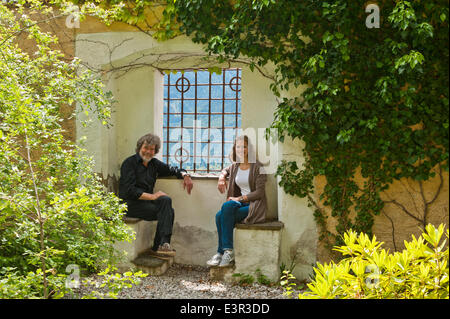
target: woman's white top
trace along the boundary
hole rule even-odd
[[[241,190],[241,192],[242,196],[246,195],[250,193],[249,176],[250,168],[243,170],[240,168],[238,168],[238,171],[235,178],[235,182],[239,187]]]

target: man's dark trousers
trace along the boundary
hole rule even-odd
[[[162,196],[153,201],[145,200],[131,200],[127,201],[128,207],[127,217],[139,218],[148,221],[152,221],[157,220],[157,225],[156,232],[152,249],[156,251],[161,244],[166,243],[170,243],[174,219],[174,210],[172,207],[172,201],[170,197],[166,196]]]

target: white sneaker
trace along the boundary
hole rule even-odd
[[[219,253],[218,253],[214,255],[211,259],[207,261],[207,265],[210,266],[218,266],[220,263],[223,255]]]
[[[233,250],[225,250],[225,251],[220,262],[219,267],[226,267],[230,265],[234,262],[234,254]]]

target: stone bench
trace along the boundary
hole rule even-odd
[[[136,269],[140,270],[151,275],[160,275],[166,272],[169,267],[173,264],[174,257],[158,257],[150,255],[149,251],[153,242],[154,235],[156,231],[156,221],[147,221],[137,218],[125,217],[123,219],[126,224],[135,235],[135,238],[130,242],[124,241],[115,243],[115,248],[126,253],[126,260],[120,263],[116,266],[119,272],[124,272]]]
[[[236,224],[234,236],[234,246],[235,260],[234,265],[227,267],[210,267],[210,278],[213,280],[233,282],[237,280],[232,274],[240,274],[251,275],[256,278],[256,273],[258,269],[261,274],[267,277],[270,281],[275,282],[279,280],[280,272],[279,268],[280,264],[281,233],[284,226],[283,222],[272,220],[267,220],[266,222],[257,224]]]

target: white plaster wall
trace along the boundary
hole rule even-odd
[[[288,267],[293,263],[295,266],[291,273],[299,280],[309,280],[316,262],[316,256],[318,236],[316,225],[313,214],[313,210],[308,205],[307,199],[293,196],[285,193],[281,187],[278,187],[278,202],[279,220],[285,224],[281,240],[281,262]],[[286,137],[283,143],[279,143],[279,162],[283,160],[296,162],[298,167],[301,168],[304,162],[304,158],[302,152],[304,145],[303,141],[296,140]]]
[[[217,181],[213,179],[202,180],[194,179],[194,186],[190,195],[183,189],[181,180],[173,179],[159,179],[156,184],[155,191],[162,191],[168,194],[172,199],[172,203],[175,213],[175,219],[171,243],[177,252],[175,262],[187,264],[201,265],[204,266],[207,260],[216,253],[217,247],[217,235],[215,221],[215,216],[225,199],[225,195],[221,194],[217,189]]]
[[[271,143],[273,147],[263,138],[264,129],[270,126],[273,120],[273,115],[278,104],[275,97],[270,90],[270,80],[262,75],[258,71],[253,72],[247,68],[243,68],[242,73],[242,83],[241,87],[242,93],[242,127],[244,131],[252,132],[254,130],[257,143],[254,142],[255,138],[252,138],[254,145],[258,147],[258,158],[263,164],[267,164],[268,173],[269,173],[266,184],[268,207],[268,213],[267,218],[278,219],[278,214],[277,195],[273,194],[273,190],[277,191],[277,182],[275,176],[276,168],[278,164],[278,150],[276,147],[279,143]]]

